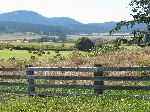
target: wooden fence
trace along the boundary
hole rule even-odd
[[[26,86],[28,89],[28,91],[24,91],[12,90],[4,89],[0,88],[0,93],[8,93],[23,94],[27,94],[31,96],[33,95],[37,95],[56,96],[63,96],[82,95],[86,95],[90,96],[91,95],[104,95],[104,91],[107,90],[150,90],[150,86],[131,86],[111,85],[106,85],[105,86],[104,81],[150,81],[150,76],[103,76],[103,72],[108,71],[150,71],[150,67],[103,67],[99,64],[97,64],[93,67],[47,67],[33,67],[30,65],[24,68],[0,68],[0,71],[6,72],[11,71],[11,72],[16,71],[21,71],[26,72],[26,75],[0,75],[0,79],[4,79],[2,80],[9,79],[26,79],[27,81],[27,83],[20,82],[22,83],[14,82],[6,82],[2,81],[0,82],[0,86]],[[94,82],[93,85],[77,85],[57,84],[36,84],[35,81],[36,79],[53,80],[80,80],[80,81],[84,80],[88,81],[92,81]],[[37,71],[47,71],[52,72],[56,71],[67,72],[92,72],[95,74],[92,76],[49,76],[35,75],[34,72]],[[35,88],[55,88],[74,89],[90,89],[94,90],[93,94],[66,93],[52,92],[42,91],[38,92]]]

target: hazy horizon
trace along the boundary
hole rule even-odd
[[[76,20],[83,23],[101,23],[113,21],[117,22],[123,20],[130,20],[131,18],[130,14],[131,12],[129,7],[128,6],[128,5],[131,0],[112,0],[110,3],[110,0],[67,0],[61,0],[63,1],[57,0],[44,0],[46,1],[40,0],[29,0],[31,1],[25,0],[21,0],[23,1],[17,0],[6,0],[4,1],[0,0],[1,2],[0,7],[1,7],[0,11],[1,15],[3,13],[10,12],[18,10],[22,10],[33,11],[39,13],[39,14],[48,18],[57,17],[68,17]]]

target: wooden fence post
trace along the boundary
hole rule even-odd
[[[103,71],[97,71],[99,72],[94,72],[94,77],[104,76],[103,75]],[[94,81],[94,85],[104,86],[102,85],[104,85],[104,81]],[[103,94],[103,89],[94,89],[94,93],[97,94]],[[100,64],[95,64],[94,67],[102,67],[102,65]]]
[[[26,71],[26,75],[28,76],[28,92],[29,96],[33,96],[34,92],[35,92],[35,88],[34,77],[31,77],[34,75],[34,71]],[[25,67],[29,68],[27,67],[34,67],[31,65],[26,65]]]

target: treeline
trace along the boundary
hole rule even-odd
[[[50,34],[59,35],[72,33],[72,31],[67,28],[55,26],[46,25],[32,24],[26,23],[10,22],[0,22],[0,32],[3,33],[14,33],[19,32],[23,33],[30,32],[38,34],[42,34],[46,35]]]
[[[57,36],[59,37],[47,37],[49,36],[40,38],[33,39],[29,39],[28,42],[39,42],[37,43],[44,42],[55,42],[53,43],[60,42],[67,42],[67,39],[65,34],[61,35]]]
[[[48,25],[36,24],[25,23],[15,22],[0,22],[0,33],[15,33],[19,32],[23,33],[30,32],[38,34],[42,34],[46,35],[51,34],[55,35],[72,34],[86,34],[97,33],[101,33],[110,32],[108,31],[116,25],[107,26],[107,27],[104,25],[101,26],[100,24],[95,25],[93,24],[74,24],[63,26]]]
[[[38,34],[42,34],[46,35],[51,34],[55,35],[72,34],[84,34],[101,33],[107,33],[112,29],[114,28],[116,23],[114,22],[95,24],[74,24],[63,26],[48,25],[36,24],[25,23],[13,22],[0,22],[0,33],[15,33],[19,32],[23,33],[30,32]],[[126,29],[126,27],[123,27],[119,32],[123,33],[124,32],[131,32],[135,29],[144,29],[145,27],[144,23],[139,25],[137,25],[131,29],[132,28]]]
[[[28,50],[32,51],[41,50],[48,50],[46,51],[50,50],[55,51],[55,50],[62,51],[71,51],[75,49],[74,46],[69,46],[62,43],[63,44],[58,45],[54,45],[40,44],[26,43],[17,44],[9,43],[0,43],[0,50],[6,49],[13,50]]]

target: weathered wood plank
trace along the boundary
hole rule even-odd
[[[69,71],[74,72],[72,71],[77,72],[93,72],[97,70],[97,68],[91,67],[79,67],[81,68],[75,67],[63,67],[65,68],[57,67],[30,67],[28,68],[0,68],[0,71],[61,71],[68,72]]]
[[[150,80],[150,76],[98,76],[100,77],[96,76],[98,77],[90,76],[31,76],[26,78],[30,78],[33,77],[35,79],[40,79],[55,80],[84,80],[99,81],[148,81]]]
[[[92,76],[40,76],[34,75],[36,76],[27,76],[27,78],[41,79],[50,80],[93,80],[93,81],[97,79]],[[101,77],[100,78],[101,80]],[[98,78],[98,80],[99,80],[99,79]]]
[[[8,93],[21,94],[28,94],[28,92],[26,91],[21,91],[9,90],[0,90],[0,93]]]
[[[0,82],[0,85],[4,86],[2,85],[7,86],[27,86],[28,84],[27,83],[23,83],[11,82]]]
[[[150,76],[96,76],[98,77],[90,76],[27,76],[27,78],[41,79],[52,80],[84,80],[99,81],[150,81]]]
[[[27,79],[27,76],[25,75],[0,75],[0,78],[5,79]]]
[[[97,89],[95,88],[99,89],[100,87],[99,86],[89,85],[68,85],[62,84],[58,85],[54,84],[35,84],[36,87],[43,88],[59,88],[72,89],[95,89],[93,88]]]
[[[35,91],[35,85],[34,78],[30,77],[27,79],[28,85],[28,93],[31,97]],[[34,76],[34,71],[26,71],[26,76]],[[32,65],[26,65],[27,68],[32,67]]]
[[[62,85],[50,84],[35,84],[36,87],[43,88],[57,88],[72,89],[97,89],[112,90],[150,90],[150,86],[124,86],[118,85],[114,86],[104,85],[99,86],[101,85],[68,85],[60,84]]]
[[[100,77],[104,76],[103,75],[103,71],[97,71],[99,72],[94,72],[94,76],[95,78]],[[104,81],[95,81],[94,79],[94,83],[95,87],[97,85],[103,86],[104,85]],[[103,89],[99,88],[101,89],[94,89],[94,93],[97,94],[103,94]],[[100,64],[95,64],[94,67],[102,67],[102,65]]]
[[[59,88],[74,89],[98,89],[113,90],[150,90],[150,86],[123,86],[119,85],[113,86],[103,85],[105,86],[95,85],[65,85],[61,84],[63,85],[48,84],[35,84],[36,87],[43,88]],[[0,82],[0,85],[11,86],[26,86],[29,84],[25,83],[18,83],[12,82],[14,83],[10,82],[12,83],[6,82]]]
[[[51,80],[84,80],[99,81],[150,81],[150,76],[99,76],[101,77],[97,76],[98,77],[90,76],[43,76],[33,75],[35,76],[31,75],[0,75],[0,78],[5,79],[34,79],[32,78],[36,79],[40,79]]]
[[[30,67],[28,68],[0,68],[0,71],[60,71],[64,72],[62,71],[66,72],[70,71],[71,72],[92,72],[107,71],[150,71],[150,67]]]
[[[0,71],[27,71],[26,68],[0,68]]]
[[[111,81],[150,81],[150,76],[105,76],[101,77],[98,77],[93,80],[98,80]]]
[[[150,90],[150,86],[120,86],[122,85],[109,86],[105,85],[105,86],[100,87],[103,88],[106,90],[143,90],[147,91]]]
[[[99,67],[98,69],[97,67],[97,71],[150,71],[150,67]]]

